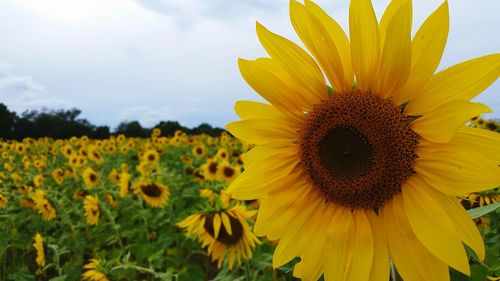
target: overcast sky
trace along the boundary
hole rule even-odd
[[[6,103],[9,108],[19,112],[29,109],[77,107],[83,111],[82,117],[89,119],[93,124],[116,126],[121,120],[139,120],[143,126],[151,126],[162,120],[179,120],[183,125],[196,126],[203,121],[221,127],[236,118],[233,108],[235,101],[243,99],[252,100],[260,99],[241,78],[237,66],[237,57],[253,59],[265,55],[255,35],[255,21],[257,20],[275,32],[299,43],[288,18],[288,0],[0,0],[0,102]],[[500,0],[450,0],[451,28],[447,46],[440,68],[447,67],[467,59],[500,51],[499,20]],[[318,0],[317,2],[346,29],[348,18],[348,0]],[[495,112],[485,117],[500,118],[500,83],[496,83],[475,100],[489,105]],[[440,4],[442,0],[414,1],[414,30]],[[373,0],[377,15],[381,15],[390,0]]]

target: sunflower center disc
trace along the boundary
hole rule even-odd
[[[417,143],[417,134],[411,130],[410,125],[412,119],[402,114],[399,108],[393,106],[390,102],[370,93],[362,93],[357,91],[347,94],[337,94],[315,106],[308,116],[300,133],[301,162],[313,184],[317,187],[327,200],[354,209],[360,208],[371,209],[377,209],[401,191],[402,184],[413,173],[412,164],[416,157],[415,150]]]
[[[159,186],[158,186],[154,184],[150,184],[142,186],[141,187],[142,191],[149,197],[151,197],[156,198],[161,196],[162,192],[162,191]]]
[[[226,245],[232,245],[237,243],[243,235],[243,227],[239,220],[235,218],[228,214],[229,219],[231,227],[232,234],[229,234],[223,225],[220,226],[218,237],[214,239]],[[214,217],[213,213],[206,216],[204,228],[213,238],[215,235],[213,223]]]

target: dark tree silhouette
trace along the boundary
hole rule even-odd
[[[119,124],[112,134],[108,126],[95,126],[85,119],[79,118],[82,111],[78,109],[42,111],[33,110],[23,112],[20,117],[14,112],[9,111],[5,105],[0,102],[0,138],[5,139],[15,139],[20,140],[27,137],[35,138],[46,137],[50,137],[56,139],[67,139],[74,136],[79,137],[85,135],[91,138],[100,139],[108,138],[111,135],[125,134],[128,137],[150,137],[152,128],[145,128],[137,121],[125,121]],[[192,129],[184,127],[176,121],[160,121],[154,128],[160,128],[162,132],[162,136],[173,136],[176,130],[181,130],[189,134],[199,134],[204,133],[213,136],[219,135],[224,130],[217,128],[213,128],[211,125],[204,123]]]

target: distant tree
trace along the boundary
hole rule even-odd
[[[14,127],[15,122],[17,118],[17,114],[14,112],[10,112],[6,106],[2,103],[0,103],[0,138],[6,139],[11,138],[12,138],[12,134]]]
[[[162,136],[166,136],[170,137],[174,135],[176,130],[181,130],[185,131],[187,129],[186,128],[180,125],[179,122],[175,121],[161,121],[161,122],[157,124],[154,128],[158,128],[161,130],[162,134]]]
[[[108,138],[111,134],[109,126],[95,126],[85,119],[79,118],[81,110],[75,108],[68,110],[45,110],[39,111],[35,110],[25,111],[19,116],[14,112],[10,112],[6,106],[0,103],[0,138],[21,140],[27,137],[35,138],[46,137],[57,139],[67,139],[74,136],[79,137],[85,135],[91,138],[100,139]],[[205,122],[196,127],[191,129],[184,127],[176,121],[161,121],[153,128],[160,128],[163,136],[173,136],[176,130],[181,130],[189,134],[207,134],[213,136],[218,136],[223,130],[219,128],[215,128]],[[129,137],[149,137],[151,133],[152,128],[145,128],[137,121],[126,121],[120,123],[113,134],[123,134]]]
[[[110,128],[107,126],[99,126],[95,128],[93,133],[90,137],[94,138],[95,139],[104,139],[109,137],[110,135]]]
[[[224,130],[223,130],[219,128],[214,128],[210,125],[206,123],[203,123],[198,126],[190,130],[189,134],[206,134],[212,136],[217,136],[221,134]]]
[[[116,129],[114,134],[123,134],[129,137],[147,137],[151,134],[151,129],[147,129],[142,127],[141,124],[137,121],[125,121],[121,123],[120,123]]]

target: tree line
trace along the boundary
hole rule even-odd
[[[128,137],[149,137],[153,128],[160,128],[163,136],[173,136],[176,130],[181,130],[191,135],[204,133],[213,136],[218,136],[224,130],[205,123],[193,128],[188,128],[181,125],[176,121],[161,121],[152,128],[145,128],[137,121],[123,121],[112,131],[109,126],[98,126],[91,124],[87,119],[79,118],[81,110],[75,108],[67,110],[32,110],[26,111],[19,115],[15,112],[9,110],[5,104],[0,103],[0,139],[10,139],[21,140],[27,137],[33,138],[48,137],[56,139],[67,139],[73,136],[80,137],[85,135],[90,138],[99,139],[107,138],[112,135],[116,135],[123,134]]]

